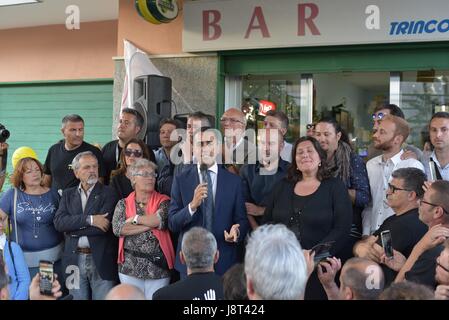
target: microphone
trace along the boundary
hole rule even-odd
[[[200,166],[200,171],[202,179],[202,183],[207,183],[208,179],[207,181],[207,172],[208,168],[206,164],[202,163]]]

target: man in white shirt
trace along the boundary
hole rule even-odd
[[[428,179],[433,180],[438,180],[440,179],[449,181],[449,112],[437,112],[432,117],[430,121],[429,128],[430,141],[434,148],[434,149],[430,156],[426,157],[423,162]],[[430,173],[429,163],[431,159],[435,165],[435,178]]]
[[[386,191],[393,171],[400,168],[414,167],[424,171],[422,163],[415,159],[411,159],[401,160],[401,156],[404,152],[401,148],[402,143],[406,140],[410,132],[409,124],[403,119],[399,117],[386,114],[383,118],[377,130],[373,135],[373,142],[376,149],[382,150],[382,154],[368,161],[367,168],[370,185],[372,200],[362,213],[363,235],[371,235],[380,227],[383,221],[394,214],[393,210],[386,204]]]

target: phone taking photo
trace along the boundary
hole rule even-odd
[[[384,250],[386,257],[390,259],[394,257],[392,242],[391,234],[390,230],[386,230],[381,232],[381,238],[382,246]]]
[[[312,246],[311,252],[315,252],[314,261],[315,266],[316,266],[322,261],[326,261],[328,257],[331,257],[330,249],[331,249],[335,241],[329,241],[327,242],[318,244],[313,247]]]
[[[52,286],[54,279],[54,263],[50,261],[41,260],[39,263],[40,286],[40,293],[44,295],[52,295]]]

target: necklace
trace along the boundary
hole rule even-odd
[[[27,209],[32,215],[33,217],[33,236],[36,240],[39,236],[39,233],[40,225],[42,217],[41,215],[43,212],[42,195],[37,195],[31,194],[31,195],[25,192],[23,192],[25,199],[26,203],[28,204]],[[37,198],[37,200],[33,201],[32,197],[33,198]]]

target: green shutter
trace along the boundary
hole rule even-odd
[[[83,81],[13,84],[0,84],[0,121],[12,134],[7,141],[9,145],[7,173],[12,173],[11,157],[15,149],[22,146],[28,146],[34,149],[38,155],[39,160],[43,163],[50,146],[62,139],[61,129],[61,120],[65,115],[74,113],[80,115],[85,120],[85,135],[84,140],[90,143],[97,143],[102,146],[111,139],[112,114],[113,110],[113,80],[104,80],[100,81]]]

